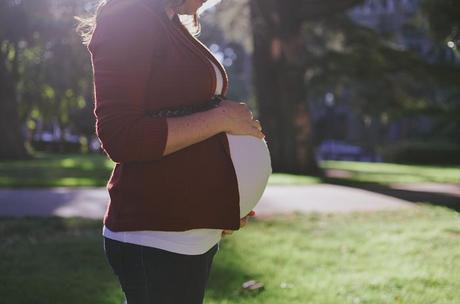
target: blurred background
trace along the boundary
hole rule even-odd
[[[257,118],[261,121],[271,155],[273,172],[254,219],[243,230],[223,240],[212,271],[206,303],[325,303],[443,303],[460,304],[459,212],[460,207],[460,0],[208,0],[215,3],[201,13],[202,32],[198,38],[205,43],[226,68],[230,79],[229,99],[247,102]],[[95,130],[93,87],[89,53],[76,32],[77,16],[91,16],[97,4],[97,0],[0,0],[0,240],[0,303],[119,303],[123,300],[121,291],[105,260],[101,240],[102,219],[108,199],[106,186],[114,164],[102,151]],[[263,282],[262,287],[252,290],[242,283],[252,280]]]
[[[235,0],[225,1],[203,12],[201,39],[226,67],[230,76],[230,98],[247,102],[262,122],[272,155],[274,171],[306,174],[317,173],[318,162],[324,160],[346,160],[376,162],[397,162],[427,164],[458,164],[460,160],[460,128],[459,123],[460,105],[459,68],[460,11],[456,1],[415,0],[323,1],[258,1]],[[95,0],[3,0],[0,5],[0,87],[0,136],[2,140],[0,159],[26,159],[38,151],[66,153],[88,153],[101,151],[94,130],[92,79],[89,55],[75,31],[76,21],[72,16],[89,14],[94,10]]]

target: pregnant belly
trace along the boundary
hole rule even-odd
[[[238,188],[240,196],[240,216],[244,217],[257,205],[266,187],[269,177],[272,172],[271,161],[269,151],[265,140],[256,138],[255,136],[226,134],[228,139],[231,157],[235,170],[238,183]]]

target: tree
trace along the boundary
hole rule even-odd
[[[393,39],[391,32],[378,32],[353,22],[346,12],[347,8],[364,3],[364,1],[334,1],[306,0],[302,1],[250,0],[254,45],[254,66],[255,86],[261,123],[269,135],[268,142],[271,151],[274,170],[299,173],[313,173],[317,170],[313,153],[313,140],[315,136],[308,107],[313,101],[322,99],[329,92],[343,100],[366,121],[388,122],[409,115],[425,114],[432,116],[437,113],[445,117],[446,129],[458,131],[458,124],[449,113],[458,113],[458,92],[457,87],[459,68],[454,64],[455,58],[446,56],[446,44],[454,49],[459,40],[459,4],[449,0],[422,0],[422,16],[417,15],[405,25],[407,29],[422,34],[426,25],[437,41],[428,60],[413,49],[400,49]],[[389,4],[387,0],[369,0],[373,5],[385,7]],[[371,147],[383,143],[371,136],[367,144]]]
[[[306,100],[307,93],[304,79],[308,61],[306,47],[302,29],[305,22],[322,18],[326,18],[360,2],[355,0],[286,0],[282,1],[272,0],[250,0],[254,46],[254,52],[253,56],[255,91],[258,101],[259,117],[268,135],[267,140],[272,155],[272,165],[275,171],[282,171],[296,173],[317,173],[318,169],[313,152],[313,137],[309,112]]]
[[[80,134],[91,136],[94,132],[94,118],[92,114],[92,102],[86,102],[92,99],[91,67],[88,53],[75,32],[74,15],[78,15],[90,0],[80,1],[68,0],[64,1],[52,0],[27,0],[19,1],[8,0],[0,2],[0,141],[0,159],[20,159],[29,157],[24,144],[28,140],[22,137],[24,133],[34,132],[40,125],[55,123],[62,129],[71,128]],[[27,126],[28,132],[22,132],[22,126]]]
[[[25,148],[18,112],[18,96],[16,86],[19,80],[19,54],[20,48],[19,44],[20,40],[29,36],[28,24],[24,22],[17,23],[13,28],[14,20],[24,20],[24,12],[19,5],[13,1],[1,1],[0,4],[0,140],[2,143],[0,146],[0,158],[5,159],[12,159],[16,158],[23,159],[29,157]]]

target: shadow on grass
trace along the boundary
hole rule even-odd
[[[105,257],[101,233],[101,221],[78,218],[61,218],[57,217],[43,218],[30,217],[21,219],[4,217],[0,217],[0,274],[0,285],[1,303],[35,303],[39,304],[56,303],[76,304],[81,303],[115,304],[122,303],[123,295],[118,283]],[[241,293],[241,286],[245,281],[261,275],[250,270],[240,252],[234,246],[234,241],[223,239],[220,244],[220,249],[214,259],[206,295],[207,299],[216,303],[221,303],[227,301],[244,303],[244,299],[254,296]],[[24,293],[24,286],[28,288]]]
[[[389,196],[415,203],[419,203],[422,202],[434,205],[447,207],[460,213],[460,196],[454,193],[445,193],[434,191],[423,190],[423,186],[419,190],[397,189],[393,188],[390,186],[372,182],[359,182],[353,179],[325,177],[323,176],[321,179],[323,183],[350,187],[373,192],[380,194]]]
[[[242,284],[247,281],[258,277],[260,274],[253,271],[250,268],[239,250],[232,246],[231,241],[223,239],[220,243],[220,248],[214,259],[209,280],[208,287],[206,293],[206,299],[211,300],[217,303],[222,303],[222,301],[238,302],[242,300],[243,304],[245,298],[256,296],[257,293],[248,293],[242,289]]]
[[[117,282],[105,258],[100,232],[102,223],[98,220],[51,218],[35,218],[17,219],[2,217],[0,221],[0,238],[2,242],[0,253],[0,291],[2,303],[44,303],[93,303],[116,304],[121,303],[122,295]]]

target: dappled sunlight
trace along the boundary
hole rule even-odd
[[[336,174],[341,173],[345,180],[360,182],[388,184],[397,183],[414,183],[427,182],[450,183],[460,183],[460,167],[456,166],[441,166],[419,165],[411,165],[388,163],[374,163],[360,162],[338,161],[323,161],[320,165],[326,172],[326,176],[331,177],[335,177],[342,178]],[[334,174],[333,176],[328,174]]]

